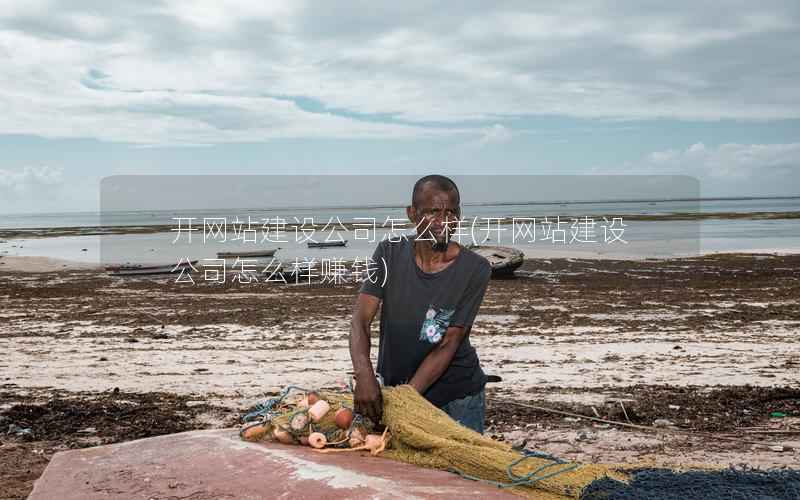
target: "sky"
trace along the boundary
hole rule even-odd
[[[800,195],[800,5],[799,1],[588,1],[579,2],[287,1],[199,0],[115,2],[102,1],[0,0],[0,213],[98,210],[102,178],[119,175],[223,175],[235,183],[237,175],[475,175],[682,175],[697,178],[702,196]],[[357,189],[346,196],[357,202]]]

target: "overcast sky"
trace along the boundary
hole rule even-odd
[[[479,174],[683,174],[698,177],[703,196],[800,194],[800,4],[797,0],[708,2],[685,1],[487,2],[338,2],[189,0],[85,1],[0,0],[0,213],[97,209],[101,177],[122,174]]]

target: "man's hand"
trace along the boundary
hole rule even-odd
[[[375,424],[379,424],[382,417],[383,409],[382,395],[370,359],[370,325],[375,316],[381,299],[366,293],[360,293],[357,297],[351,325],[351,333],[349,339],[350,354],[353,365],[356,382],[354,394],[354,411],[372,420]]]
[[[357,378],[354,394],[354,406],[355,412],[364,416],[372,420],[375,425],[379,424],[382,418],[383,410],[383,405],[382,394],[378,382],[374,376],[369,377]]]

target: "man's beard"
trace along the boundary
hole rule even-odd
[[[443,241],[439,241],[436,238],[432,244],[432,250],[439,252],[444,252],[447,250],[450,238],[449,239],[449,234],[445,233]]]

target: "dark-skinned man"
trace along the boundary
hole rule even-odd
[[[412,191],[412,204],[406,208],[408,218],[416,228],[416,234],[380,241],[373,255],[375,274],[363,282],[353,312],[350,339],[350,352],[356,380],[354,399],[355,410],[377,423],[382,417],[382,400],[380,388],[370,358],[370,326],[381,303],[380,335],[377,370],[386,386],[409,384],[433,404],[441,408],[461,424],[483,433],[485,406],[484,388],[487,378],[481,367],[475,350],[468,339],[471,327],[484,296],[491,274],[491,268],[487,260],[450,239],[460,216],[460,194],[452,180],[439,174],[419,178]]]

